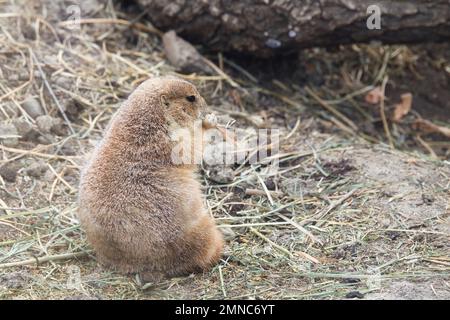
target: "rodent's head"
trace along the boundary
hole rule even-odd
[[[206,112],[207,106],[205,101],[193,84],[181,79],[174,77],[160,77],[158,78],[152,78],[144,82],[135,90],[130,98],[135,101],[139,99],[139,103],[134,104],[141,106],[143,112],[148,112],[150,106],[154,108],[151,112],[156,112],[163,115],[170,124],[175,123],[180,127],[190,127],[197,120],[202,118]]]
[[[176,122],[178,125],[183,127],[192,125],[194,121],[202,118],[207,108],[206,102],[196,89],[195,86],[188,82],[178,79],[167,78],[167,90],[160,95],[160,102],[166,113],[169,122]]]
[[[155,77],[145,81],[136,88],[119,110],[110,130],[112,136],[118,141],[125,140],[131,144],[133,141],[140,145],[150,141],[157,142],[164,146],[162,139],[169,133],[175,129],[185,128],[192,129],[197,125],[196,121],[201,119],[206,115],[207,105],[193,84],[178,78],[172,77]]]

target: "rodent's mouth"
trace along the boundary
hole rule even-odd
[[[202,110],[204,111],[199,111],[199,119],[204,120],[207,115],[211,113],[206,110]]]

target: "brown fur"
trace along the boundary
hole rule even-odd
[[[200,112],[204,111],[206,104],[193,85],[177,78],[155,78],[146,81],[138,87],[122,105],[113,119],[103,139],[94,151],[92,156],[82,172],[79,195],[79,216],[81,224],[101,263],[124,273],[138,273],[147,278],[157,278],[161,276],[176,276],[206,269],[217,263],[221,256],[223,245],[222,235],[217,229],[214,221],[204,208],[201,187],[196,178],[196,166],[188,164],[176,165],[171,162],[171,154],[174,143],[170,138],[173,125],[192,129],[194,120],[198,119]],[[185,98],[192,95],[196,97],[196,102],[190,102]]]

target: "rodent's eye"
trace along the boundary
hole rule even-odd
[[[187,95],[186,100],[190,102],[195,102],[196,98],[194,95],[190,95],[192,96],[188,96]]]

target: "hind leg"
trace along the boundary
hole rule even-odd
[[[213,219],[209,215],[203,214],[197,222],[193,224],[183,237],[182,244],[179,246],[180,250],[178,254],[178,258],[177,263],[173,263],[175,267],[168,270],[167,275],[171,277],[185,275],[192,273],[201,272],[207,270],[219,262],[223,249],[223,238],[221,233],[217,228]]]

